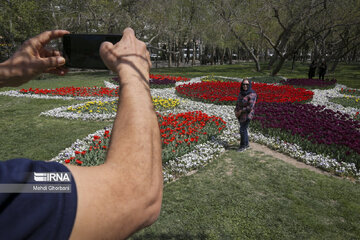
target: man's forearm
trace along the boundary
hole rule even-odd
[[[153,106],[148,82],[149,74],[149,69],[151,65],[149,54],[144,43],[136,39],[132,29],[125,29],[122,40],[115,45],[105,41],[100,48],[101,57],[108,68],[119,74],[120,80],[118,112],[114,121],[108,153],[104,164],[96,167],[82,168],[69,166],[72,172],[77,185],[79,200],[77,215],[71,238],[98,238],[121,239],[125,238],[137,230],[153,223],[159,215],[161,206],[163,181],[162,174],[161,147],[160,133],[157,118]]]
[[[107,158],[107,163],[115,162],[117,163],[120,158],[123,166],[129,158],[129,155],[135,155],[134,157],[141,155],[145,158],[149,158],[150,154],[157,159],[161,158],[161,146],[159,129],[156,115],[153,106],[149,88],[149,87],[145,81],[139,77],[133,81],[123,84],[120,88],[118,110],[117,116],[114,123],[111,142]],[[137,171],[148,171],[148,169],[142,167]],[[134,165],[134,161],[130,161],[128,165]],[[144,162],[142,166],[147,166]],[[144,160],[139,159],[140,162]]]
[[[0,63],[0,87],[16,87],[21,85],[27,82],[29,80],[22,78],[22,76],[23,72],[18,69],[18,68],[14,66],[20,62],[13,59],[8,59],[7,61]]]
[[[111,165],[118,164],[124,169],[126,169],[125,180],[140,187],[146,192],[151,194],[153,188],[155,195],[162,186],[163,179],[162,174],[161,147],[160,133],[156,114],[153,107],[149,86],[147,80],[138,77],[132,81],[121,85],[119,96],[118,112],[114,124],[112,132],[112,136],[106,163]]]

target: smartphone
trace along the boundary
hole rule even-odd
[[[71,68],[101,69],[107,69],[100,56],[99,51],[101,44],[105,41],[115,44],[122,39],[122,35],[110,34],[67,34],[62,37],[63,47],[63,56],[66,61],[65,66]]]

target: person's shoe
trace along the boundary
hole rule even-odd
[[[242,152],[248,149],[249,147],[249,145],[245,146],[243,146],[238,149],[237,152]]]

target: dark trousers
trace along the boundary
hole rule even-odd
[[[240,122],[240,137],[241,135],[240,147],[244,147],[249,145],[248,134],[248,128],[250,121],[250,119],[248,119],[244,122]]]

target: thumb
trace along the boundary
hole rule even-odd
[[[102,43],[99,50],[100,55],[103,60],[103,61],[109,57],[109,55],[112,55],[112,50],[114,47],[114,45],[110,42],[105,41],[105,42]]]
[[[59,67],[64,65],[65,63],[65,59],[63,57],[59,56],[55,56],[51,57],[43,58],[41,60],[42,66],[44,69],[53,68]]]
[[[113,51],[114,45],[111,43],[106,41],[102,43],[99,50],[100,56],[106,66],[111,70],[114,70],[112,69],[113,63],[114,63],[116,59],[113,53]]]

